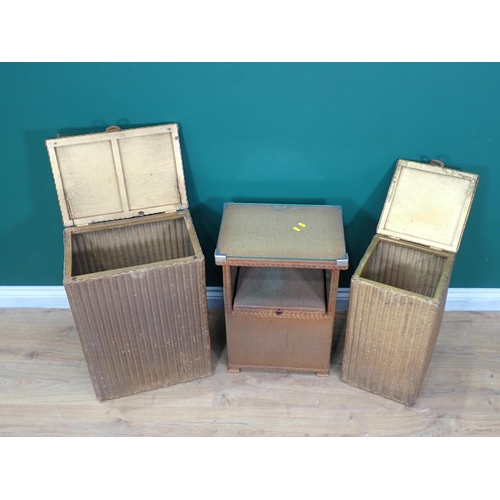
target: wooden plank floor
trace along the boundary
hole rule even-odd
[[[340,382],[342,337],[333,355],[333,366],[329,377],[317,377],[313,374],[243,371],[239,374],[227,374],[222,311],[212,311],[210,317],[215,373],[212,377],[102,403],[96,401],[70,309],[0,309],[0,436],[500,436],[500,312],[446,312],[433,357],[417,403],[410,408]],[[341,331],[345,321],[345,313],[338,313],[335,330]]]

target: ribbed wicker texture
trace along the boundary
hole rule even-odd
[[[180,218],[145,223],[144,219],[137,219],[140,224],[128,225],[100,230],[97,226],[95,231],[90,232],[72,233],[72,276],[94,273],[170,260],[195,255],[184,219]]]
[[[353,385],[409,405],[414,403],[427,370],[440,328],[455,257],[468,216],[478,181],[478,175],[445,168],[441,161],[433,160],[428,164],[402,160],[398,160],[376,233],[352,278],[341,379]]]
[[[122,131],[119,127],[109,127],[105,133],[53,139],[46,142],[64,222],[64,284],[97,397],[101,400],[114,398],[211,375],[212,367],[205,280],[204,257],[189,213],[177,123]]]
[[[385,241],[380,241],[364,267],[361,277],[405,290],[431,297],[435,294],[443,268],[446,259],[442,256],[422,251],[412,247],[407,247]]]
[[[114,398],[206,376],[212,374],[212,360],[208,327],[204,272],[204,258],[185,262],[65,283],[67,293],[97,397],[101,400]]]
[[[374,240],[377,244],[367,250],[368,256],[364,267],[362,262],[351,280],[350,298],[342,366],[342,379],[350,384],[408,405],[413,404],[417,396],[426,373],[440,328],[454,259],[454,255],[441,256],[429,251],[420,250],[411,245],[387,242],[376,236]]]

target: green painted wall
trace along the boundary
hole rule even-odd
[[[103,131],[116,123],[124,128],[172,122],[180,123],[190,209],[207,259],[207,285],[220,285],[220,270],[213,265],[213,254],[224,201],[342,204],[351,269],[342,275],[341,286],[349,285],[349,278],[375,232],[396,159],[428,160],[438,158],[448,166],[477,173],[482,177],[457,259],[451,287],[500,287],[499,230],[500,171],[500,64],[114,64],[0,64],[0,285],[59,285],[62,279],[62,223],[44,140],[51,137]]]

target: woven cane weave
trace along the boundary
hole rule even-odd
[[[325,285],[325,274],[323,270],[311,269],[241,267],[239,272],[234,303],[235,310],[242,307],[249,308],[289,309],[326,312]]]
[[[332,261],[345,256],[344,234],[341,213],[336,206],[323,206],[235,204],[225,206],[217,248],[219,254],[223,254],[230,258],[249,258]]]

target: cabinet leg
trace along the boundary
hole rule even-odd
[[[228,372],[231,373],[240,373],[241,369],[239,368],[228,366]]]

